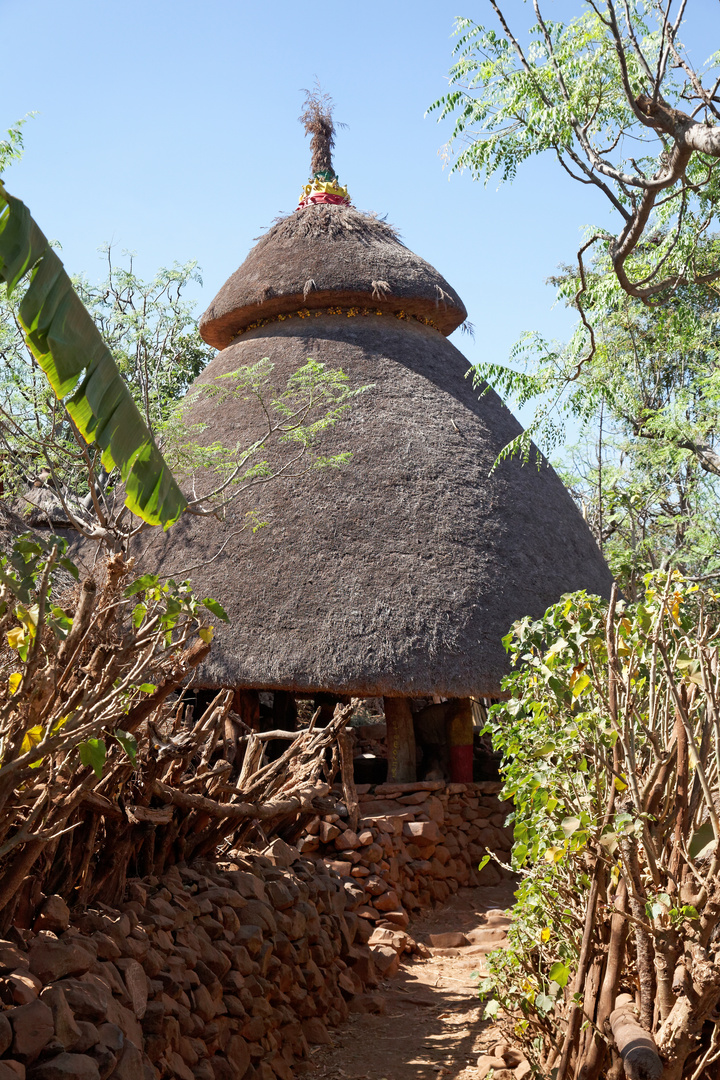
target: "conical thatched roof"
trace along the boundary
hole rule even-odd
[[[492,390],[480,397],[466,376],[469,364],[446,338],[467,316],[462,300],[433,267],[404,247],[389,224],[353,208],[331,165],[334,133],[329,99],[318,90],[308,94],[302,121],[313,138],[313,174],[297,210],[270,229],[220,291],[200,321],[201,336],[222,350],[191,387],[185,422],[204,426],[202,441],[247,446],[263,433],[265,418],[256,396],[220,398],[197,390],[267,356],[274,366],[273,381],[279,387],[310,358],[346,373],[355,386],[370,385],[343,420],[325,433],[324,454],[350,449],[353,459],[340,473],[316,470],[254,488],[251,506],[267,525],[254,535],[245,528],[248,502],[234,503],[225,522],[185,515],[167,535],[153,534],[141,559],[146,567],[177,578],[190,571],[197,595],[217,599],[227,608],[232,624],[219,627],[209,661],[199,673],[201,685],[398,697],[495,695],[508,665],[500,640],[516,618],[539,615],[566,591],[581,589],[608,595],[612,579],[585,522],[554,471],[507,462],[491,473],[498,454],[521,428]],[[208,472],[192,480],[199,495],[214,485]]]
[[[269,356],[279,385],[310,356],[349,374],[355,384],[373,384],[329,436],[328,450],[352,449],[353,459],[341,473],[313,471],[293,481],[272,483],[257,489],[252,504],[269,524],[255,535],[239,531],[248,504],[236,507],[226,524],[185,516],[165,537],[154,533],[145,565],[177,577],[189,569],[198,595],[218,598],[227,608],[233,623],[219,628],[209,662],[199,675],[203,685],[288,689],[303,692],[325,690],[361,695],[420,696],[434,693],[454,697],[495,694],[507,666],[501,640],[515,618],[539,615],[566,591],[582,588],[607,595],[612,579],[585,522],[554,471],[506,463],[489,475],[498,452],[521,428],[492,390],[479,398],[466,376],[468,362],[441,333],[414,320],[325,314],[309,319],[275,321],[248,332],[214,359],[195,386]],[[262,428],[257,402],[235,400],[220,410],[214,398],[199,394],[189,409],[188,421],[208,424],[205,439],[248,443]]]
[[[46,484],[39,483],[27,488],[24,493],[13,501],[12,508],[19,517],[25,521],[27,528],[56,529],[72,529],[72,525],[56,490]]]
[[[303,309],[318,309],[336,305],[346,307],[370,307],[390,313],[403,312],[428,319],[447,335],[463,322],[467,315],[464,304],[452,287],[431,265],[410,251],[386,222],[348,206],[323,204],[303,207],[274,225],[254,247],[241,267],[229,278],[200,320],[200,331],[206,342],[221,350],[255,321]]]

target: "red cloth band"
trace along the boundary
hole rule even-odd
[[[450,763],[451,781],[457,783],[473,783],[473,745],[450,746]]]

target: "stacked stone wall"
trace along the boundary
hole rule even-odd
[[[413,911],[443,902],[462,885],[495,884],[501,880],[502,871],[494,861],[478,873],[477,867],[489,848],[503,862],[508,864],[513,830],[506,822],[511,806],[498,800],[501,783],[449,784],[439,781],[425,781],[409,784],[384,784],[376,787],[358,786],[359,817],[356,829],[349,826],[347,808],[341,803],[335,812],[312,820],[298,846],[302,852],[321,859],[344,879],[345,887],[358,902],[357,913],[374,924],[391,923],[405,928]]]
[[[397,970],[402,952],[428,953],[407,931],[410,913],[443,901],[461,885],[499,880],[500,870],[487,866],[478,877],[476,867],[486,845],[502,855],[510,849],[505,810],[496,797],[497,785],[446,785],[429,783],[360,790],[358,828],[350,829],[345,805],[311,822],[296,849],[278,839],[263,853],[235,853],[227,863],[172,867],[163,877],[130,881],[125,902],[118,910],[105,907],[71,912],[59,897],[47,897],[32,928],[15,928],[0,946],[0,1080],[292,1080],[294,1063],[308,1056],[310,1045],[330,1042],[329,1028],[344,1022],[350,1010],[373,1008],[372,988]]]

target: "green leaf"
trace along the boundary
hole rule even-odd
[[[487,855],[483,857],[478,865],[478,871],[482,870],[490,861],[490,857],[491,856]]]
[[[106,749],[105,742],[101,739],[90,739],[85,742],[79,744],[80,759],[83,765],[92,767],[98,779],[102,777],[103,768],[106,758]]]
[[[123,748],[134,764],[136,760],[138,747],[137,740],[133,734],[119,729],[113,734],[117,741]]]
[[[554,999],[550,996],[541,992],[538,992],[535,997],[535,1006],[541,1014],[545,1014],[549,1013],[554,1009],[555,1003]]]
[[[17,284],[28,271],[32,269],[47,249],[47,240],[31,217],[28,208],[23,204],[7,195],[0,180],[0,201],[6,201],[9,206],[12,202],[11,211],[0,213],[0,273],[7,284],[8,295],[11,294]]]
[[[561,823],[561,827],[566,837],[570,837],[574,833],[580,828],[581,822],[579,818],[571,816],[572,817],[566,817]]]
[[[575,698],[579,697],[582,693],[590,684],[590,677],[585,674],[581,674],[575,681],[572,687],[572,693]]]
[[[211,613],[224,622],[229,623],[230,619],[225,610],[219,603],[219,602],[211,598],[205,598],[202,602],[203,606],[207,608]]]
[[[568,643],[564,638],[560,637],[553,644],[547,652],[546,656],[549,657],[557,655],[563,651],[568,647]]]
[[[157,689],[157,685],[150,682],[146,682],[142,684],[138,688],[141,692],[148,693],[152,693]]]
[[[18,318],[32,352],[59,400],[74,390],[73,397],[65,406],[87,443],[95,440],[103,452],[102,463],[109,472],[117,465],[125,487],[125,505],[150,525],[162,524],[167,529],[188,505],[157,447],[92,318],[80,300],[58,256],[52,250],[23,203],[8,194],[0,181],[0,277],[7,282],[9,293],[23,276],[31,271],[29,284],[19,307]]]
[[[533,759],[538,759],[547,756],[555,751],[556,747],[554,741],[547,741],[531,754]]]
[[[484,1013],[484,1018],[487,1019],[494,1017],[498,1014],[500,1007],[499,1003],[496,999],[492,999],[486,1003]]]
[[[129,598],[140,592],[157,586],[159,580],[158,575],[152,574],[144,574],[124,590],[124,597]]]
[[[695,860],[709,856],[714,848],[715,842],[713,829],[711,821],[707,821],[698,827],[691,837],[688,851],[691,858]]]
[[[22,537],[15,541],[13,546],[15,550],[24,554],[41,554],[41,549],[38,543]]]
[[[71,559],[63,557],[58,560],[59,565],[65,569],[73,576],[76,581],[79,580],[79,571],[77,566]]]
[[[549,979],[556,982],[561,987],[566,987],[570,974],[570,968],[561,961],[557,961],[551,966],[549,973]]]
[[[515,845],[512,852],[514,864],[518,867],[522,867],[523,866],[528,855],[528,848],[526,844],[521,843]]]

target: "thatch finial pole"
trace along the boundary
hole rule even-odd
[[[306,133],[311,136],[311,176],[322,175],[324,179],[330,180],[336,176],[332,162],[332,152],[335,142],[335,125],[332,117],[333,103],[329,94],[323,93],[317,82],[313,89],[305,91],[305,108],[299,119],[303,125]]]
[[[342,127],[342,124],[336,125],[332,118],[333,105],[331,97],[322,91],[317,82],[313,89],[305,91],[305,108],[299,119],[304,126],[305,132],[311,136],[311,173],[310,182],[304,186],[301,192],[298,210],[313,204],[326,203],[338,205],[350,205],[350,198],[346,187],[341,186],[332,164],[332,150],[334,146],[336,126]]]

